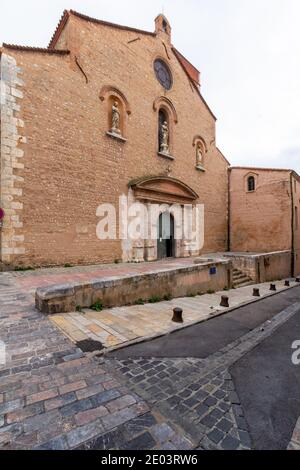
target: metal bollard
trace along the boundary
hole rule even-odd
[[[290,287],[290,281],[288,280],[286,280],[284,285],[286,286],[284,287]]]
[[[229,306],[229,300],[228,296],[223,296],[222,295],[221,300],[220,306],[223,307],[228,308]]]
[[[254,288],[253,291],[253,296],[256,297],[260,297],[260,292],[259,288]]]
[[[173,311],[173,316],[172,321],[178,323],[183,323],[183,310],[180,308],[174,308]]]
[[[277,289],[276,290],[276,285],[275,284],[271,284],[270,287],[270,291],[276,291]]]

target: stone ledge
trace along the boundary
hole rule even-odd
[[[115,307],[133,303],[141,298],[145,299],[154,296],[162,297],[168,293],[173,297],[181,297],[198,292],[205,292],[210,289],[219,290],[229,286],[228,271],[233,267],[230,260],[221,260],[198,265],[189,265],[184,267],[159,270],[137,275],[124,275],[90,280],[86,282],[77,282],[40,288],[37,289],[35,296],[35,304],[37,309],[46,314],[62,313],[75,311],[77,305],[83,308],[92,306],[97,300],[101,300],[103,307]],[[210,276],[210,270],[212,266],[217,267],[217,273]]]
[[[170,154],[168,154],[163,152],[159,152],[157,153],[159,157],[165,158],[171,160],[175,160],[175,157]]]
[[[201,165],[196,165],[195,167],[197,171],[206,172],[206,169]]]
[[[121,142],[126,143],[127,141],[127,139],[126,139],[120,135],[109,131],[107,131],[106,134],[108,136],[111,138],[112,138]]]

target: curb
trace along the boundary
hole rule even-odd
[[[256,303],[267,298],[272,297],[281,293],[295,288],[300,286],[298,282],[297,284],[289,287],[284,287],[281,291],[271,292],[263,296],[246,301],[234,307],[224,308],[224,310],[212,310],[211,314],[206,318],[184,325],[179,326],[171,331],[143,337],[137,338],[121,344],[104,349],[100,351],[95,351],[91,353],[87,353],[89,357],[102,357],[111,353],[117,350],[123,349],[130,346],[147,342],[166,336],[193,326],[199,324],[209,321],[217,317],[224,315],[241,307]]]

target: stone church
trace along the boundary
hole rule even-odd
[[[125,261],[150,261],[167,257],[185,257],[218,252],[287,251],[289,263],[297,263],[297,239],[299,191],[299,176],[294,172],[280,172],[277,181],[272,172],[255,169],[233,169],[216,144],[216,117],[202,96],[200,73],[172,44],[171,27],[164,15],[155,18],[155,31],[150,32],[97,20],[71,10],[65,11],[47,49],[5,44],[1,47],[1,261],[4,266],[36,266],[101,263]],[[149,207],[153,204],[204,205],[204,245],[198,250],[187,237],[174,241],[174,219],[168,241],[161,237],[164,213],[159,214],[155,223],[160,236],[156,239],[139,239],[127,244],[118,237],[102,240],[97,237],[96,228],[98,223],[97,208],[102,204],[111,204],[118,208],[121,195],[126,195],[132,202],[141,201]],[[272,193],[269,199],[269,217],[276,235],[258,228],[267,221],[259,204],[264,198],[264,187],[265,182]],[[281,218],[278,208],[286,215],[286,225],[279,227]],[[262,240],[265,233],[270,233],[270,245],[267,239]],[[260,200],[255,200],[259,191]],[[281,191],[277,191],[276,180]]]

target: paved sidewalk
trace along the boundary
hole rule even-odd
[[[0,366],[0,449],[72,449],[77,448],[118,449],[190,449],[199,446],[201,426],[196,426],[196,434],[191,435],[193,421],[183,422],[177,419],[179,413],[169,413],[169,408],[156,409],[153,405],[154,389],[149,400],[134,388],[135,378],[125,382],[115,369],[120,367],[113,361],[95,358],[84,354],[49,318],[34,309],[34,287],[55,277],[57,272],[61,275],[71,269],[69,276],[81,268],[66,268],[61,270],[37,271],[22,273],[0,273],[0,339],[6,345],[6,363]],[[129,338],[127,330],[137,337],[149,332],[148,325],[152,325],[151,332],[161,331],[161,324],[164,328],[175,327],[170,321],[173,305],[181,305],[184,309],[186,321],[194,322],[218,312],[219,294],[178,300],[174,301],[130,307],[135,313],[130,321],[121,315],[123,329],[121,333],[114,329],[116,337]],[[174,379],[174,370],[166,359],[164,370],[153,360],[157,377],[147,372],[149,387],[154,386],[153,381],[164,386],[164,390],[173,395],[177,393],[176,379],[163,384],[161,375],[167,373]],[[248,436],[239,428],[239,441],[231,441],[236,434],[223,438],[221,448],[248,447]],[[252,288],[229,292],[233,306],[241,301],[241,291],[245,302],[250,296]],[[199,395],[194,405],[201,414],[201,386],[206,387],[206,382],[197,384],[198,379],[192,384],[186,383],[190,389]],[[187,370],[184,361],[176,377],[182,377],[178,384],[184,388],[182,381],[187,381]],[[209,448],[215,440],[219,439],[219,435],[215,430],[209,442],[201,442],[201,448]],[[112,314],[112,310],[107,312],[87,312],[82,318],[91,313],[103,318],[105,313]],[[136,324],[138,315],[144,315],[134,330],[132,323]],[[197,374],[201,362],[196,361],[194,370]],[[231,410],[225,417],[230,421],[233,417]],[[220,410],[213,410],[214,419],[218,417]],[[228,422],[223,422],[217,426],[229,426]],[[119,364],[124,373],[124,360]],[[108,332],[107,319],[103,324]],[[209,393],[213,390],[208,383]],[[149,364],[144,364],[146,371]],[[204,380],[200,373],[199,380]],[[90,273],[91,266],[86,270]],[[263,288],[267,292],[268,286]]]
[[[106,278],[114,276],[135,275],[148,273],[154,270],[163,270],[181,268],[193,264],[194,258],[173,258],[153,262],[133,263],[107,264],[68,267],[43,268],[32,270],[5,272],[0,274],[0,281],[2,276],[13,279],[16,284],[22,289],[25,289],[33,295],[37,288],[57,284],[63,284],[76,281],[82,282],[97,278]]]
[[[93,358],[88,357],[69,340],[46,316],[35,310],[33,296],[15,284],[13,276],[5,273],[0,276],[0,339],[6,346],[6,364],[0,364],[0,449],[74,449],[91,439],[101,440],[104,446],[114,447],[114,435],[122,431],[122,445],[129,447],[139,445],[159,449],[167,445],[167,441],[171,440],[181,442],[181,446],[192,447],[191,442],[179,428],[168,424],[166,419],[151,412],[147,403],[114,377],[114,371],[107,372]],[[158,437],[160,429],[169,429],[169,434],[163,442]]]
[[[204,321],[247,303],[257,300],[253,295],[253,287],[259,287],[262,298],[270,295],[270,283],[253,285],[227,291],[187,298],[182,298],[165,301],[154,304],[136,305],[106,309],[99,312],[89,309],[84,309],[80,312],[53,315],[49,318],[75,343],[91,339],[101,344],[105,348],[112,348],[145,339],[161,335]],[[182,307],[184,314],[184,325],[172,322],[173,307]],[[221,295],[227,295],[229,299],[230,309],[220,307]],[[283,280],[276,283],[278,292],[288,289],[284,284]],[[297,284],[291,281],[291,287]]]

